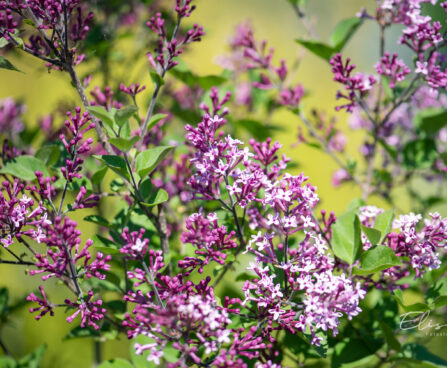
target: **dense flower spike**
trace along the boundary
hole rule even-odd
[[[380,62],[376,64],[376,70],[378,74],[385,76],[389,78],[389,82],[390,88],[394,88],[396,82],[400,82],[404,80],[406,75],[411,72],[409,68],[404,64],[402,60],[397,59],[397,54],[394,53],[390,58],[390,53],[385,53],[385,55],[381,58]]]
[[[93,292],[89,291],[86,299],[80,302],[74,302],[68,299],[64,300],[68,307],[69,306],[74,308],[77,310],[72,315],[66,318],[67,322],[71,323],[78,315],[80,315],[81,321],[81,327],[92,327],[97,330],[100,326],[96,323],[103,319],[106,312],[106,308],[102,308],[102,300],[92,301],[93,296]]]

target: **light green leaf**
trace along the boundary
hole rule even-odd
[[[369,241],[372,245],[378,245],[381,237],[381,232],[373,228],[371,228],[361,225],[362,232],[365,234]]]
[[[158,189],[154,192],[152,194],[143,204],[144,206],[151,207],[165,202],[170,198],[165,190],[160,188],[161,189]]]
[[[378,245],[374,247],[369,249],[361,256],[360,260],[361,270],[370,273],[381,271],[387,269],[391,267],[399,266],[401,263],[391,248],[386,246]]]
[[[381,244],[386,236],[389,234],[392,228],[392,224],[395,216],[394,210],[389,210],[379,214],[376,218],[374,225],[374,228],[381,232],[381,237],[378,244]]]
[[[0,171],[0,173],[9,174],[21,179],[26,180],[32,180],[36,179],[35,172],[38,171],[42,172],[45,177],[49,177],[50,176],[44,163],[40,160],[33,156],[23,155],[15,158],[6,162],[4,166]]]
[[[120,127],[124,125],[129,119],[129,118],[139,111],[136,105],[131,105],[124,108],[122,108],[116,111],[115,116],[115,120],[116,124]]]
[[[393,291],[394,296],[399,305],[407,312],[424,312],[430,310],[429,306],[427,304],[423,303],[415,303],[410,305],[406,305],[404,304],[402,291],[399,289],[397,289]]]
[[[152,116],[149,122],[148,127],[148,132],[160,121],[168,116],[167,114],[163,114],[159,113],[161,114],[156,114]]]
[[[134,368],[134,366],[129,362],[123,359],[119,358],[115,358],[115,359],[105,362],[101,363],[97,368]]]
[[[351,211],[340,217],[333,226],[333,233],[332,244],[333,250],[336,256],[349,264],[352,264],[359,258],[362,247],[361,236],[360,222],[355,213]]]
[[[151,148],[147,150],[142,152],[137,156],[136,161],[136,170],[140,177],[143,177],[151,173],[158,165],[174,148],[174,146],[158,146],[160,147]]]
[[[36,152],[35,157],[42,161],[46,166],[51,166],[57,163],[59,159],[61,151],[57,145],[47,145],[42,147]]]
[[[109,126],[111,128],[113,128],[114,124],[114,117],[112,112],[108,112],[104,107],[100,106],[91,106],[87,108],[87,111],[92,115],[99,119],[105,124]]]
[[[164,81],[163,77],[154,70],[150,70],[150,76],[152,81],[156,86],[160,86],[164,85]]]
[[[352,36],[362,23],[362,18],[354,17],[343,20],[339,23],[337,25],[330,37],[330,43],[336,52],[340,52],[344,47]]]
[[[103,166],[92,175],[91,182],[96,185],[99,185],[103,180],[107,172],[108,168],[107,166]]]
[[[128,151],[136,144],[139,139],[138,135],[133,137],[129,139],[123,138],[113,138],[109,139],[109,142],[114,146],[123,152],[127,152]]]

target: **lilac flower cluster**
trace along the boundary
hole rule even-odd
[[[394,53],[390,58],[390,53],[386,53],[376,65],[376,72],[381,75],[389,78],[389,84],[390,88],[394,88],[396,82],[401,82],[406,78],[404,77],[412,71],[405,65],[403,61],[397,58],[398,55]]]
[[[0,134],[5,134],[9,137],[12,137],[23,130],[24,126],[21,116],[25,110],[25,106],[18,104],[11,98],[6,98],[0,102]]]
[[[183,18],[188,17],[195,8],[195,6],[190,6],[191,0],[183,2],[177,0],[176,10],[178,17],[177,25],[170,40],[165,29],[165,21],[162,17],[161,13],[158,13],[147,22],[147,26],[158,36],[157,47],[155,53],[155,57],[150,53],[147,54],[148,59],[154,70],[158,74],[163,77],[168,70],[174,67],[178,63],[174,59],[182,53],[181,47],[190,43],[200,41],[204,33],[203,28],[195,23],[182,39],[178,35],[180,22]]]
[[[26,195],[25,190],[25,185],[17,179],[12,183],[6,180],[2,184],[2,192],[0,192],[0,219],[1,241],[2,246],[7,248],[14,243],[14,238],[21,240],[23,236],[27,236],[39,243],[43,241],[44,237],[43,227],[52,223],[48,218],[48,214],[42,202],[41,202],[34,208],[35,201]]]
[[[86,56],[82,54],[77,55],[77,44],[84,39],[90,29],[93,13],[85,14],[82,0],[47,0],[43,1],[33,0],[19,1],[0,1],[0,37],[3,37],[16,47],[20,44],[14,35],[19,25],[18,19],[25,20],[35,28],[23,48],[24,51],[47,62],[47,66],[57,69],[68,69],[72,66],[80,63]]]
[[[341,54],[337,54],[329,61],[332,66],[332,72],[334,75],[334,80],[344,86],[346,90],[346,95],[339,91],[338,90],[336,98],[338,99],[342,98],[348,101],[345,105],[336,106],[337,111],[345,108],[348,112],[352,112],[357,103],[358,99],[363,98],[371,89],[376,82],[376,78],[370,75],[366,75],[359,73],[353,76],[351,74],[355,68],[356,65],[350,64],[350,58],[346,58],[346,62],[343,62]]]
[[[393,223],[392,228],[398,231],[387,234],[384,241],[393,251],[397,256],[404,260],[402,266],[397,266],[386,269],[382,273],[382,277],[378,282],[370,280],[370,282],[381,288],[386,287],[391,290],[398,288],[406,287],[406,284],[402,285],[397,284],[398,281],[414,272],[416,277],[421,277],[428,271],[439,268],[441,264],[441,257],[445,253],[447,236],[446,233],[447,219],[443,219],[439,213],[430,213],[430,218],[424,220],[424,227],[417,229],[418,224],[422,219],[422,215],[411,213],[406,215],[400,215]],[[373,227],[377,216],[384,211],[374,206],[367,206],[359,208],[359,218],[362,224],[367,227]],[[372,245],[364,234],[362,234],[363,250],[369,249]],[[410,261],[404,261],[407,257]]]
[[[233,231],[228,232],[226,226],[218,226],[218,219],[216,214],[210,214],[205,218],[200,212],[187,217],[185,226],[186,230],[181,234],[181,241],[184,243],[190,243],[198,249],[194,252],[198,257],[186,257],[178,263],[179,267],[185,269],[187,276],[197,268],[199,273],[203,273],[203,268],[212,261],[216,262],[221,265],[225,264],[226,255],[223,251],[237,247],[236,243],[233,239],[236,233]]]
[[[299,105],[304,94],[304,89],[301,84],[292,85],[287,81],[291,77],[285,60],[281,59],[279,66],[274,66],[272,62],[274,52],[274,48],[267,49],[267,41],[256,42],[251,24],[247,23],[243,23],[237,27],[236,34],[231,42],[231,46],[233,53],[231,57],[222,60],[223,66],[242,71],[253,69],[258,69],[262,71],[259,76],[259,80],[252,83],[253,87],[266,90],[277,88],[279,92],[278,103],[284,106],[295,108]],[[250,92],[245,84],[241,84],[236,98],[243,103],[249,102],[250,98],[248,95]]]

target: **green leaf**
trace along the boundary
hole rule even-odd
[[[162,86],[164,85],[164,81],[163,77],[154,70],[150,70],[150,76],[153,83],[157,86]]]
[[[169,198],[168,194],[164,189],[160,188],[155,191],[143,204],[145,206],[150,207],[166,202]]]
[[[438,157],[438,154],[434,140],[430,139],[422,139],[408,142],[404,147],[402,151],[403,157],[403,165],[408,169],[421,169],[430,168]]]
[[[107,172],[108,168],[107,166],[103,166],[92,175],[91,182],[96,185],[99,185],[103,180]]]
[[[352,36],[362,23],[362,19],[357,17],[352,17],[354,18],[349,18],[344,20],[337,24],[336,28],[335,28],[330,37],[330,43],[333,47],[336,52],[340,52],[344,47]]]
[[[122,157],[113,155],[106,155],[100,156],[96,155],[92,157],[94,157],[100,161],[115,172],[116,173],[122,177],[127,179],[130,177],[129,174],[127,166],[125,161]]]
[[[406,305],[404,304],[402,291],[399,289],[397,289],[393,291],[394,296],[399,305],[407,312],[419,312],[421,313],[430,310],[429,306],[427,304],[423,303],[415,303],[410,305]]]
[[[158,165],[163,159],[167,155],[174,149],[174,146],[158,146],[160,147],[151,148],[147,150],[142,152],[137,156],[136,161],[136,170],[140,177],[143,177],[151,173]]]
[[[304,47],[314,54],[318,56],[327,61],[329,61],[334,53],[336,53],[336,50],[332,47],[321,42],[313,40],[309,40],[297,39],[296,42]]]
[[[447,295],[440,295],[433,303],[433,309],[437,309],[442,307],[446,305],[447,305]]]
[[[58,162],[61,153],[59,147],[56,145],[47,145],[42,147],[36,152],[35,157],[42,161],[47,167],[52,166]]]
[[[353,210],[340,217],[333,226],[333,237],[332,242],[333,250],[336,256],[349,264],[352,264],[359,258],[362,247],[361,236],[360,222]]]
[[[0,367],[5,368],[17,368],[17,364],[16,364],[15,360],[8,356],[0,356]]]
[[[139,190],[140,194],[144,201],[147,201],[150,197],[152,193],[152,182],[150,178],[146,178],[140,185]]]
[[[38,171],[42,172],[45,177],[50,176],[45,165],[42,161],[37,158],[33,156],[24,155],[16,157],[11,160],[7,161],[4,166],[0,171],[0,173],[9,174],[21,179],[30,181],[36,179],[35,172]]]
[[[437,133],[441,129],[447,125],[447,111],[443,108],[430,108],[419,111],[414,118],[414,126],[420,129],[429,135],[433,135]]]
[[[131,105],[124,108],[122,108],[116,111],[115,116],[115,120],[116,124],[120,127],[124,125],[129,119],[129,118],[139,111],[136,105]]]
[[[14,66],[11,62],[2,56],[0,54],[0,69],[4,69],[20,72],[22,72]]]
[[[400,342],[396,339],[394,332],[392,329],[386,322],[379,320],[379,325],[382,331],[382,334],[384,337],[388,347],[388,351],[390,350],[401,351],[401,346]]]
[[[374,228],[380,231],[381,235],[380,239],[378,243],[379,244],[381,244],[386,236],[389,234],[392,228],[392,224],[395,216],[394,210],[389,210],[378,214],[375,220],[374,227]]]
[[[428,350],[424,346],[416,344],[407,344],[402,347],[402,351],[401,355],[403,359],[409,362],[423,364],[424,367],[431,367],[436,368],[447,367],[447,361],[439,357],[432,353]]]
[[[18,363],[17,368],[40,368],[43,355],[46,349],[46,345],[41,345],[33,351],[33,352],[18,360]]]
[[[386,246],[379,245],[369,249],[361,256],[360,260],[361,270],[370,273],[372,273],[387,269],[391,267],[397,266],[401,264],[398,258],[394,253],[392,249]]]
[[[171,69],[170,73],[190,87],[194,88],[194,87],[198,86],[205,90],[209,90],[210,88],[214,86],[216,87],[226,82],[227,78],[220,76],[214,75],[202,76],[198,76],[192,73],[188,68],[189,67],[184,66],[183,70],[177,68]]]
[[[355,198],[357,199],[354,199],[348,204],[347,211],[356,211],[361,207],[365,206],[366,204],[364,200],[360,198]]]
[[[350,339],[339,343],[335,346],[334,353],[332,358],[331,367],[336,368],[340,367],[345,364],[350,363],[356,362],[371,355],[375,353],[380,346],[377,344],[370,344],[363,339],[352,338]]]
[[[114,119],[112,112],[107,111],[104,107],[100,106],[91,106],[87,108],[87,111],[92,115],[99,119],[105,124],[109,126],[111,128],[113,128],[115,120]]]
[[[372,245],[378,245],[381,237],[381,232],[373,228],[371,228],[361,225],[361,229],[362,231],[366,236]]]
[[[116,358],[102,363],[96,368],[133,368],[134,366],[129,362],[123,359],[119,358]]]
[[[114,146],[123,152],[127,152],[128,151],[136,144],[139,139],[138,135],[133,137],[129,139],[123,138],[113,138],[109,139],[109,142]]]
[[[68,332],[68,333],[63,339],[63,340],[67,340],[75,338],[98,337],[102,336],[101,335],[100,331],[93,329],[95,328],[89,327],[85,327],[77,326]]]
[[[89,222],[94,223],[100,226],[109,227],[111,227],[111,225],[108,221],[108,220],[103,217],[99,215],[88,215],[82,220]]]
[[[148,132],[160,121],[168,116],[167,114],[163,114],[159,113],[161,114],[156,114],[152,116],[149,122],[148,127]]]

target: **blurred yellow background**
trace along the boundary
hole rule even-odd
[[[275,65],[282,57],[292,63],[301,51],[293,39],[305,36],[305,30],[287,0],[196,0],[197,9],[189,21],[198,23],[205,28],[206,34],[202,42],[192,45],[191,50],[184,58],[197,74],[221,73],[221,67],[217,65],[216,57],[228,53],[228,40],[237,24],[248,19],[254,24],[256,40],[267,39],[269,45],[275,47]],[[89,367],[93,358],[93,343],[89,340],[78,340],[60,341],[73,326],[66,323],[62,311],[57,311],[55,318],[47,317],[37,323],[33,316],[23,309],[1,332],[2,338],[14,354],[21,356],[44,342],[49,346],[44,361],[44,367],[62,367],[66,368]],[[67,76],[57,72],[46,73],[41,65],[30,58],[21,58],[16,64],[25,74],[0,70],[0,98],[11,96],[27,103],[26,122],[31,123],[54,109],[61,99],[66,99],[67,103],[80,104]],[[300,166],[297,170],[305,172],[310,178],[310,182],[318,187],[318,193],[325,209],[341,213],[350,200],[360,195],[360,190],[349,184],[335,190],[331,184],[331,178],[336,166],[327,156],[311,148],[300,146],[296,148],[289,147],[296,139],[299,120],[285,111],[274,115],[274,122],[287,128],[275,137],[283,143],[283,149],[286,154],[299,162]],[[329,64],[308,53],[299,68],[296,78],[310,94],[305,101],[305,107],[317,107],[334,115],[336,85],[333,81]],[[327,40],[332,30],[341,19],[354,16],[363,7],[374,9],[376,0],[309,0],[308,12],[317,32],[322,40]],[[378,38],[378,27],[371,22],[366,22],[343,53],[352,57],[354,63],[364,72],[372,72],[379,55]],[[11,286],[13,299],[28,293],[40,285],[40,278],[25,276],[23,269],[3,264],[0,268],[0,286]],[[117,342],[107,342],[104,346],[104,358],[127,357],[129,343],[125,338]],[[348,154],[358,158],[357,146],[362,134],[348,132],[345,113],[337,113],[339,123],[351,141],[356,141],[355,148],[348,148]],[[123,65],[123,71],[132,73],[133,65]],[[393,51],[396,47],[394,42],[388,44],[387,51]],[[142,83],[151,86],[148,75]],[[397,33],[389,35],[391,40],[397,39]],[[373,199],[371,203],[386,205]],[[148,98],[150,94],[150,87],[144,96]],[[123,83],[135,82],[130,78]],[[145,57],[141,54],[141,62],[145,62]]]

